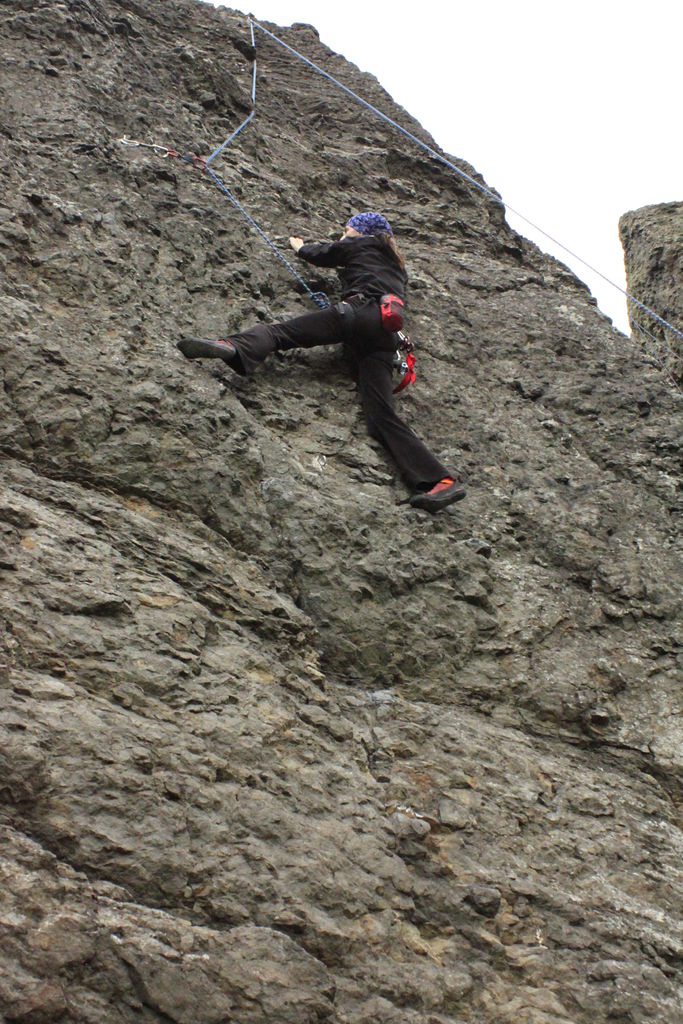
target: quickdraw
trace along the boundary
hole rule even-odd
[[[394,366],[404,375],[397,386],[392,390],[395,395],[400,392],[415,381],[416,377],[415,368],[416,362],[416,358],[413,351],[413,345],[408,335],[402,331],[397,331],[396,334],[400,341],[400,345],[396,352],[394,362]]]
[[[206,168],[207,164],[207,159],[194,154],[183,154],[179,151],[173,148],[153,143],[146,143],[141,141],[128,139],[125,135],[117,141],[121,144],[135,148],[146,148],[152,150],[154,154],[164,159],[171,158],[176,158],[197,167]]]

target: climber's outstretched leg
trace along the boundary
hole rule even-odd
[[[344,329],[343,318],[335,306],[275,324],[258,324],[247,330],[231,335],[228,339],[217,341],[193,338],[182,338],[176,346],[189,358],[221,358],[240,375],[248,375],[273,352],[299,348],[308,348],[342,342]]]

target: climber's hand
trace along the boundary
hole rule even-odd
[[[291,236],[289,239],[289,243],[292,248],[296,253],[301,248],[304,243],[303,239],[299,237]]]

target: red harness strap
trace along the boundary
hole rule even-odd
[[[416,357],[412,351],[407,351],[405,357],[405,364],[407,367],[405,374],[397,386],[393,390],[394,395],[398,393],[414,382],[416,376],[415,371]]]

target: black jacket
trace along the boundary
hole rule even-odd
[[[335,242],[305,244],[298,251],[299,257],[312,264],[322,267],[336,267],[340,281],[343,299],[358,292],[377,299],[388,292],[404,299],[408,277],[405,270],[401,269],[379,239],[371,235],[351,236]]]

